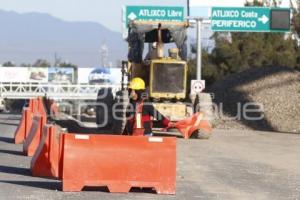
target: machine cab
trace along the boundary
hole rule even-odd
[[[187,56],[186,38],[186,31],[188,26],[187,22],[155,21],[131,21],[129,25],[128,42],[129,47],[128,60],[130,64],[130,71],[131,78],[140,77],[145,80],[149,93],[150,98],[156,101],[169,100],[174,99],[178,100],[186,98],[187,88],[187,64],[186,60]],[[165,44],[175,43],[175,47],[167,50],[164,48]],[[147,51],[143,52],[145,48]]]

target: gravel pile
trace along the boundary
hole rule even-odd
[[[300,133],[300,72],[295,70],[283,67],[267,67],[263,68],[251,69],[228,77],[223,80],[217,82],[208,89],[209,93],[214,93],[214,98],[213,100],[216,105],[215,110],[216,117],[214,124],[217,128],[230,129],[247,129],[293,133]],[[249,112],[250,110],[255,108],[256,112]],[[253,119],[255,116],[257,119]]]

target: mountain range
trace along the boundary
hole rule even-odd
[[[10,11],[6,11],[0,10],[0,23],[1,27],[0,36],[0,63],[11,61],[15,62],[17,65],[23,63],[32,63],[39,59],[45,59],[54,64],[54,55],[56,54],[66,62],[70,62],[79,66],[101,66],[101,61],[100,50],[103,45],[106,45],[108,49],[108,54],[107,61],[116,65],[117,61],[120,60],[125,59],[127,54],[127,44],[123,39],[121,33],[110,30],[99,23],[91,22],[75,22],[65,21],[47,14],[34,12],[22,14]]]

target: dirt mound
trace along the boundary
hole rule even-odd
[[[216,114],[215,126],[218,128],[233,129],[231,128],[240,129],[248,128],[249,129],[295,133],[300,133],[300,72],[295,70],[283,67],[266,67],[262,68],[251,69],[237,74],[232,75],[223,80],[217,82],[207,90],[214,94],[214,102],[216,105]]]

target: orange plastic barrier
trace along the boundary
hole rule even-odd
[[[210,123],[206,120],[203,119],[204,115],[203,113],[197,113],[192,116],[188,118],[183,120],[176,123],[176,127],[181,133],[185,139],[186,139],[190,138],[193,133],[198,130],[202,130],[206,132],[207,134],[211,134],[212,132],[212,127]]]
[[[28,108],[24,108],[23,110],[21,119],[17,129],[16,130],[14,136],[14,140],[15,144],[19,144],[23,142],[25,139],[30,128],[32,122],[31,117],[31,110]]]
[[[54,125],[45,125],[44,124],[42,137],[38,147],[31,161],[31,171],[33,176],[46,177],[50,177],[61,178],[62,166],[62,162],[60,162],[61,154],[61,147],[60,149],[61,139],[59,131],[58,133],[58,128]]]
[[[171,137],[154,137],[132,136],[98,135],[85,135],[63,134],[63,175],[62,180],[63,186],[62,191],[81,191],[84,186],[107,186],[110,192],[120,192],[125,193],[130,191],[130,187],[155,188],[157,193],[162,194],[175,194],[176,176],[176,139]]]
[[[24,141],[23,146],[23,151],[24,155],[29,156],[33,156],[40,142],[42,131],[42,126],[46,124],[46,120],[44,116],[40,115],[36,115],[33,117],[32,124],[32,125],[28,134],[28,135]]]
[[[29,132],[35,132],[32,129],[32,120],[34,116],[42,116],[43,120],[42,119],[43,124],[45,124],[47,120],[47,113],[46,109],[44,105],[43,97],[39,97],[35,99],[30,99],[29,104],[29,106],[24,108],[22,113],[22,117],[18,127],[15,133],[14,139],[16,144],[19,144],[26,140],[29,134]],[[58,108],[56,106],[54,102],[51,102],[51,110],[56,113],[58,112]],[[25,149],[27,150],[29,143],[29,141],[26,141]],[[31,136],[30,143],[33,137],[31,134]],[[34,128],[36,129],[36,127],[33,127]],[[31,153],[28,154],[31,155]]]
[[[23,142],[27,137],[31,128],[32,124],[32,119],[35,113],[36,114],[40,113],[46,114],[45,111],[44,107],[41,105],[42,101],[41,97],[36,99],[30,99],[29,102],[29,106],[24,108],[23,109],[22,116],[18,127],[15,132],[14,136],[15,144],[19,144]]]
[[[48,100],[47,103],[47,105],[50,109],[50,115],[54,116],[58,114],[59,114],[59,108],[55,101],[53,100]]]
[[[44,105],[44,102],[42,97],[38,97],[36,100],[37,105],[37,109],[36,112],[33,113],[38,113],[46,117],[47,113],[46,109]]]
[[[32,113],[36,113],[38,110],[38,98],[34,99],[30,99],[29,102],[29,109],[30,109]]]

